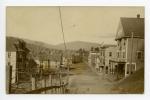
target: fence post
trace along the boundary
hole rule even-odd
[[[31,76],[32,88],[32,90],[35,90],[36,88],[36,81],[35,77],[33,77]]]
[[[51,86],[53,86],[53,81],[54,77],[52,72],[51,77]],[[53,89],[51,89],[51,93],[53,93]]]
[[[52,77],[51,79],[51,74],[49,74],[48,85],[51,86],[52,86],[51,81]],[[51,90],[48,91],[51,93]]]
[[[42,78],[42,88],[45,88],[45,78]],[[46,92],[45,91],[41,92],[45,94]]]
[[[12,67],[9,63],[7,66],[7,67],[6,71],[7,69],[6,78],[7,78],[6,81],[7,86],[6,87],[6,92],[9,94],[11,94],[12,90],[11,92],[11,88],[12,74]]]

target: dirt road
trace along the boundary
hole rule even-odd
[[[72,75],[71,75],[69,79],[69,83],[70,93],[77,94],[90,94],[88,93],[92,94],[96,94],[101,93],[99,94],[103,93],[101,94],[106,93],[115,93],[111,90],[113,85],[107,80],[102,77],[104,76],[99,76],[94,72],[84,63],[80,63],[78,64],[73,65],[73,68],[75,68],[69,71],[74,74]]]

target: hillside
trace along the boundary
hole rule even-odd
[[[50,44],[47,44],[42,42],[29,40],[27,39],[20,38],[7,36],[6,39],[6,50],[15,50],[14,46],[12,45],[19,40],[23,40],[28,44],[26,45],[30,48],[33,46],[35,46],[38,47],[36,46],[41,47],[52,49],[55,49],[55,46]]]
[[[35,41],[26,39],[13,37],[8,37],[7,35],[6,40],[6,50],[15,50],[14,46],[13,45],[13,44],[18,41],[17,40],[21,39],[19,40],[23,40],[28,44],[27,46],[31,48],[33,46],[37,48],[38,49],[37,47],[42,47],[50,49],[53,49],[64,50],[64,44],[62,43],[57,45],[53,45],[38,41]],[[70,42],[66,43],[67,47],[67,49],[72,50],[80,50],[78,49],[82,48],[86,50],[90,50],[91,47],[97,47],[101,46],[97,43],[86,42],[80,41],[72,41],[74,42]]]
[[[31,44],[37,45],[40,46],[51,49],[57,49],[55,45],[49,44],[43,42],[30,40],[28,39],[23,39],[26,43]]]
[[[42,55],[45,55],[45,57],[49,55],[50,52],[53,53],[54,57],[56,57],[56,55],[59,55],[61,51],[59,50],[55,50],[53,45],[49,45],[42,42],[32,41],[33,40],[22,39],[14,37],[6,37],[6,51],[15,51],[16,50],[14,46],[15,43],[19,40],[24,40],[26,43],[27,49],[28,47],[34,58],[37,58],[39,56],[40,52],[41,52],[45,53]]]
[[[86,42],[80,41],[73,41],[75,42],[70,42],[66,43],[67,49],[76,50],[80,50],[78,49],[82,48],[86,50],[90,50],[91,47],[97,47],[101,46],[97,43]],[[56,46],[59,47],[61,49],[65,48],[64,47],[64,44],[60,44]]]
[[[138,93],[144,93],[144,67],[140,69],[130,76],[120,82],[114,86],[113,90],[119,91],[119,93],[133,93],[131,94]]]
[[[50,47],[51,45],[46,44],[41,42],[33,41],[25,39],[18,38],[14,37],[6,37],[6,51],[14,51],[15,49],[14,44],[19,40],[24,40],[27,44],[27,46],[31,51],[33,48],[37,50],[40,49],[47,49],[54,48],[52,47],[54,46]]]
[[[9,50],[15,50],[14,46],[12,45],[16,42],[18,41],[16,40],[23,40],[27,43],[27,47],[28,47],[32,50],[36,51],[37,50],[42,50],[43,48],[46,49],[51,49],[64,50],[64,44],[62,43],[57,45],[53,45],[38,41],[36,41],[20,38],[7,36],[6,39],[6,48],[7,52]],[[98,47],[101,45],[97,43],[88,42],[78,41],[74,41],[72,42],[67,42],[66,45],[68,50],[79,50],[81,48],[86,50],[90,50],[92,46],[93,47]],[[103,46],[113,46],[110,44],[106,44]]]

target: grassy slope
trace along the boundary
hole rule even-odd
[[[113,90],[119,91],[119,93],[134,93],[132,94],[137,93],[144,93],[144,68],[141,68],[141,69],[137,71],[133,74],[125,79],[114,86]]]

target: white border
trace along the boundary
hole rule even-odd
[[[150,41],[150,15],[149,11],[150,7],[150,3],[149,0],[1,0],[0,3],[0,100],[27,100],[25,99],[32,100],[34,99],[39,100],[51,100],[56,100],[60,99],[69,100],[76,100],[78,99],[87,100],[91,99],[98,100],[102,99],[107,100],[109,99],[114,100],[124,100],[131,99],[142,100],[150,98],[150,67],[148,62],[150,61],[150,52],[147,51],[150,51],[149,45]],[[103,95],[105,94],[95,95],[6,95],[5,90],[5,32],[5,10],[6,6],[145,6],[145,49],[145,94],[141,95],[129,95],[131,94],[125,95],[113,95],[109,94]]]

